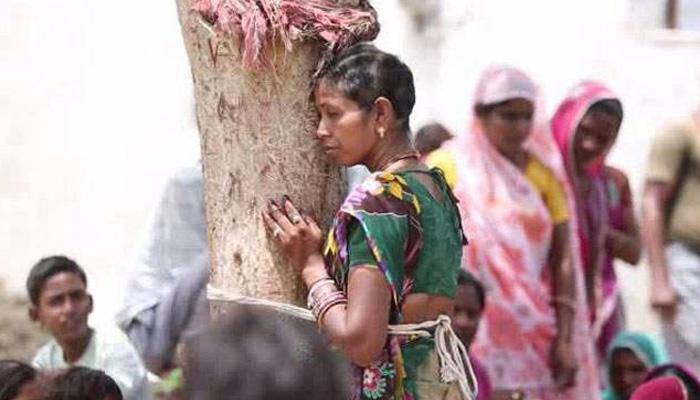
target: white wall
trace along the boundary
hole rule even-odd
[[[0,276],[13,290],[21,290],[27,269],[41,256],[60,252],[75,257],[89,271],[97,298],[97,322],[108,322],[120,295],[118,283],[135,236],[166,175],[185,160],[196,160],[198,147],[192,113],[190,73],[181,39],[173,0],[125,1],[90,0],[54,1],[3,0],[0,4],[0,254],[4,257]],[[443,4],[443,28],[417,35],[398,0],[376,0],[383,28],[378,41],[381,47],[400,54],[415,71],[418,95],[413,127],[433,119],[443,121],[457,133],[463,127],[474,82],[482,68],[493,62],[508,62],[527,70],[541,83],[551,110],[568,87],[583,77],[606,80],[621,95],[628,113],[619,142],[612,156],[612,162],[629,170],[638,189],[649,137],[667,118],[687,112],[695,103],[699,89],[697,73],[700,62],[700,42],[660,42],[634,36],[628,29],[627,0],[558,1],[554,0],[437,0]],[[636,272],[633,282],[643,282],[644,273]]]

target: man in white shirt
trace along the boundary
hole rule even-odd
[[[209,256],[204,206],[203,182],[201,164],[197,163],[180,169],[168,179],[160,199],[152,213],[143,236],[137,244],[136,253],[129,266],[123,305],[117,315],[117,324],[127,335],[145,362],[148,369],[158,375],[164,375],[177,366],[174,361],[177,346],[206,326],[209,320],[209,307],[205,291],[209,273]]]
[[[116,382],[126,400],[149,400],[151,396],[146,377],[146,369],[132,345],[123,337],[108,337],[90,328],[86,321],[93,308],[92,296],[87,292],[87,279],[84,270],[72,260],[63,256],[52,256],[40,260],[32,269],[27,280],[27,289],[31,303],[29,311],[30,318],[38,323],[52,335],[53,339],[38,351],[32,362],[36,368],[44,370],[63,369],[73,366],[81,366],[103,371]]]

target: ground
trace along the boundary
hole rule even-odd
[[[7,294],[0,282],[0,359],[15,359],[29,361],[40,346],[48,340],[48,335],[41,331],[38,325],[29,321],[27,316],[28,304],[28,300],[20,296]]]

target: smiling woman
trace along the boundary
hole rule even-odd
[[[635,217],[630,187],[625,173],[606,164],[607,155],[615,143],[623,118],[622,104],[615,94],[599,82],[587,81],[574,86],[552,117],[551,128],[563,159],[572,191],[569,201],[569,208],[578,215],[578,227],[575,233],[580,243],[579,256],[583,267],[590,318],[593,328],[599,357],[604,359],[606,349],[617,332],[624,329],[624,316],[613,261],[619,259],[634,265],[640,260],[641,242]]]

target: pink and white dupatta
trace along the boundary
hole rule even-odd
[[[488,370],[495,390],[522,389],[533,399],[598,399],[599,387],[587,318],[575,317],[574,344],[580,365],[576,387],[559,393],[554,387],[550,365],[550,349],[556,334],[555,316],[552,304],[552,281],[547,263],[553,226],[549,213],[540,195],[520,170],[497,151],[487,139],[477,117],[473,116],[469,131],[445,145],[454,155],[458,173],[455,195],[459,198],[465,231],[470,243],[465,249],[463,265],[480,279],[487,288],[487,303],[480,329],[472,349]],[[476,90],[474,104],[492,104],[515,98],[524,98],[538,105],[538,89],[525,73],[509,67],[491,67],[483,73]],[[535,128],[525,146],[534,156],[554,170],[563,171],[556,147],[547,131]],[[577,276],[580,310],[585,310],[581,278]]]

